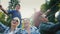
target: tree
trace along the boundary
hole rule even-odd
[[[19,0],[10,0],[8,8],[11,9],[15,9],[15,7],[18,3],[19,5]]]
[[[4,23],[2,24],[8,25],[7,21],[5,21],[5,17],[6,15],[2,12],[0,12],[0,22]]]
[[[41,10],[43,13],[47,11],[48,7],[48,5],[46,3],[41,5]]]

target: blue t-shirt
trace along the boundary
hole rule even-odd
[[[8,14],[9,14],[13,15],[11,16],[13,20],[14,17],[18,17],[20,20],[20,26],[21,24],[21,15],[19,11],[15,10],[8,10]]]

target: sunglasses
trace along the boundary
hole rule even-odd
[[[18,20],[13,19],[13,21],[19,22],[18,21]]]

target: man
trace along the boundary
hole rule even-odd
[[[51,22],[49,22],[44,20],[45,18],[46,17],[41,17],[40,15],[40,22],[41,20],[40,26],[40,30],[41,34],[55,34],[57,33],[55,32],[60,33],[60,12],[57,12],[57,16],[56,17],[59,23],[58,24],[54,24]]]
[[[20,22],[21,24],[21,15],[19,11],[20,7],[20,4],[18,4],[15,6],[15,10],[7,10],[9,11],[4,10],[4,9],[0,4],[0,9],[6,14],[11,14],[13,16],[11,16],[13,20],[14,17],[18,17],[20,20]],[[20,24],[20,26],[19,27],[22,25]]]
[[[4,25],[0,22],[0,29],[3,29],[4,30],[4,34],[21,34],[21,28],[18,28],[19,24],[20,26],[20,21],[18,17],[16,17],[12,19],[11,23],[11,27],[8,27]]]
[[[34,23],[35,26],[39,29],[40,29],[40,33],[43,34],[55,34],[59,29],[60,31],[60,23],[57,24],[53,24],[52,22],[48,22],[48,19],[44,17],[41,13],[38,12],[35,16]],[[58,19],[56,19],[60,22],[60,20],[58,16]],[[58,15],[59,16],[60,16],[60,14]],[[39,27],[39,25],[40,25],[40,26]]]

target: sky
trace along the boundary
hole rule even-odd
[[[35,13],[34,8],[38,11],[38,9],[39,11],[41,6],[44,2],[45,4],[45,0],[18,0],[22,3],[19,4],[21,4],[21,8],[20,11],[23,19],[24,18],[29,18]],[[8,4],[9,0],[0,0],[0,4],[3,5],[4,9],[7,9],[9,2]]]

